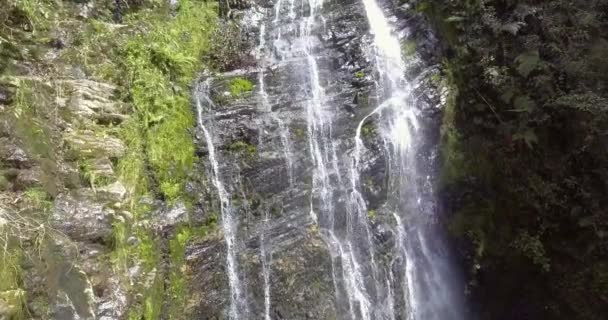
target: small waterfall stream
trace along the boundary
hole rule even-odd
[[[196,106],[198,118],[198,126],[203,132],[209,155],[209,159],[212,169],[212,180],[220,200],[221,224],[226,245],[226,261],[230,290],[230,309],[229,314],[232,319],[240,319],[241,314],[247,314],[247,304],[243,299],[241,284],[239,276],[236,253],[237,237],[236,233],[237,229],[237,221],[234,215],[234,209],[231,204],[230,195],[225,188],[223,183],[215,150],[213,137],[203,122],[203,105],[200,100],[200,96],[207,97],[203,94],[195,94]],[[206,93],[208,84],[206,81],[198,91]],[[209,107],[215,105],[208,97],[206,102]]]
[[[270,198],[262,199],[258,221],[243,223],[237,202],[227,190],[239,189],[244,200],[247,196],[242,185],[226,189],[219,165],[223,160],[216,150],[219,138],[214,138],[213,113],[222,109],[212,102],[209,79],[198,89],[196,103],[199,127],[203,134],[212,175],[211,180],[219,199],[221,224],[225,245],[225,267],[230,298],[225,315],[230,319],[293,319],[280,313],[289,308],[282,304],[286,288],[294,286],[293,271],[285,271],[286,259],[279,243],[288,239],[275,230],[294,230],[305,235],[302,241],[316,232],[326,248],[330,276],[316,285],[332,291],[323,299],[333,299],[333,312],[322,319],[360,320],[463,320],[460,300],[453,295],[457,290],[441,236],[433,225],[435,214],[431,174],[424,168],[422,123],[413,90],[419,84],[405,77],[407,69],[416,62],[402,57],[399,37],[375,0],[362,0],[362,16],[367,19],[371,42],[370,66],[375,84],[370,107],[353,116],[354,121],[345,122],[338,111],[341,106],[335,104],[336,79],[332,79],[333,66],[323,54],[325,37],[335,31],[327,23],[336,17],[325,14],[324,0],[276,0],[273,6],[260,9],[259,30],[256,49],[257,69],[252,77],[257,83],[253,95],[259,107],[247,121],[259,116],[262,120],[254,123],[261,126],[258,140],[267,154],[281,154],[283,163],[280,175],[288,180],[283,190],[263,191]],[[372,155],[376,165],[385,166],[385,199],[370,211],[368,177]],[[279,221],[271,210],[276,195],[288,202],[301,196],[307,199],[307,204],[287,204],[280,210],[292,213]],[[364,127],[371,123],[377,128],[380,149],[372,151],[365,140]],[[299,90],[286,102],[282,102],[286,95],[277,95],[276,76],[288,70],[280,81],[290,80],[283,86]],[[305,128],[305,140],[296,141],[300,131],[294,131],[297,124]],[[384,222],[373,221],[370,212],[382,211]],[[274,109],[282,103],[299,112]],[[271,179],[283,179],[274,171]],[[313,319],[312,312],[305,312],[307,319]],[[251,261],[259,261],[259,266],[251,267]],[[308,222],[302,222],[301,213],[307,216]],[[252,185],[253,189],[265,189],[258,185]],[[223,118],[231,111],[221,111]]]

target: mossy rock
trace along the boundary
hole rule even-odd
[[[111,158],[120,158],[125,154],[126,148],[123,142],[119,139],[114,137],[101,134],[91,130],[81,130],[68,133],[64,138],[64,139],[71,154],[76,158],[86,159],[103,157],[105,156]]]

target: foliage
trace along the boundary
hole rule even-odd
[[[417,45],[415,41],[413,40],[407,39],[409,40],[404,41],[402,45],[402,51],[405,57],[410,57],[416,54],[417,50]]]
[[[253,86],[252,82],[248,80],[243,78],[238,77],[236,78],[231,80],[230,83],[230,92],[233,97],[237,97],[246,92],[250,92],[253,90]]]
[[[376,127],[375,126],[372,122],[367,122],[369,123],[365,123],[361,128],[361,135],[366,138],[368,138],[372,136],[376,131]]]
[[[515,241],[513,245],[527,257],[531,259],[533,263],[541,268],[544,272],[548,272],[550,269],[550,262],[546,255],[544,247],[538,235],[530,236],[527,231],[523,231]]]
[[[172,8],[168,1],[151,0],[97,1],[87,17],[79,16],[77,3],[70,1],[34,0],[9,0],[0,7],[0,72],[10,75],[0,79],[2,90],[9,87],[11,104],[0,120],[8,125],[11,134],[49,177],[44,179],[62,186],[63,182],[53,176],[58,169],[49,164],[65,161],[78,166],[82,178],[94,188],[109,181],[97,175],[94,160],[77,158],[58,147],[66,122],[77,127],[66,108],[56,108],[64,100],[62,80],[66,77],[86,78],[111,83],[117,86],[117,97],[132,109],[128,119],[116,127],[93,126],[86,129],[118,136],[127,145],[126,153],[116,164],[118,178],[128,190],[126,203],[116,204],[126,215],[117,215],[113,225],[113,261],[119,273],[125,276],[123,283],[129,285],[127,269],[141,264],[143,275],[152,281],[130,284],[134,297],[129,317],[133,319],[160,319],[169,275],[161,267],[163,258],[159,244],[162,238],[141,221],[149,219],[151,198],[164,198],[169,204],[178,201],[189,202],[183,190],[195,159],[192,135],[193,117],[190,102],[190,86],[199,72],[213,63],[202,59],[210,56],[212,46],[223,46],[222,42],[210,43],[211,36],[217,35],[216,3],[196,0],[179,0],[179,5]],[[53,191],[43,182],[43,187],[25,190],[18,205],[43,216],[30,221],[31,217],[14,216],[17,222],[28,221],[26,245],[39,240],[30,238],[32,233],[48,233],[47,221],[41,220],[52,207]],[[23,298],[19,272],[13,272],[7,268],[18,265],[3,260],[0,269],[0,299],[6,299],[10,293],[22,293],[13,297]],[[0,181],[0,188],[10,187],[9,181]],[[19,244],[14,247],[17,253],[24,248]],[[50,59],[42,54],[53,51]]]
[[[249,52],[246,41],[242,41],[239,27],[235,21],[230,20],[226,21],[221,21],[219,26],[213,30],[211,37],[209,50],[205,53],[205,57],[210,63],[213,68],[219,71],[227,71],[247,66],[249,58],[248,52]]]
[[[608,286],[598,285],[595,295],[579,290],[573,275],[583,274],[592,279],[592,265],[605,264],[608,257],[595,243],[602,242],[608,229],[604,208],[608,203],[606,183],[600,182],[608,176],[608,156],[603,144],[608,112],[605,67],[608,54],[606,14],[607,2],[568,1],[461,1],[439,2],[426,0],[418,3],[416,9],[427,16],[442,40],[447,59],[444,63],[444,81],[450,92],[443,119],[441,150],[443,161],[442,193],[449,209],[453,214],[451,229],[455,236],[469,244],[468,264],[477,271],[471,272],[472,293],[481,306],[482,320],[504,316],[504,311],[519,309],[521,301],[526,301],[525,307],[533,318],[590,320],[600,318],[605,310],[605,300],[597,297],[608,294]],[[516,289],[516,283],[524,283],[535,290]]]
[[[238,140],[228,145],[227,148],[230,151],[234,153],[245,153],[245,154],[250,156],[254,155],[257,151],[257,150],[256,146],[242,140]]]
[[[22,270],[20,264],[21,258],[21,254],[20,250],[13,247],[9,248],[3,246],[4,249],[0,258],[0,303],[3,307],[3,315],[8,315],[12,319],[25,319],[26,311],[25,307],[26,297],[26,293],[21,287],[21,276]]]
[[[368,210],[367,214],[368,218],[368,219],[373,220],[375,220],[377,216],[377,210],[375,210],[371,209],[373,210]]]
[[[89,185],[94,189],[99,186],[103,186],[108,184],[112,182],[113,178],[108,176],[100,175],[96,170],[95,165],[91,159],[85,159],[81,161],[79,168],[82,178],[84,178]]]
[[[52,204],[51,198],[49,194],[44,190],[40,188],[31,188],[27,190],[23,194],[24,200],[28,206],[36,210],[40,210],[44,212],[50,211]]]

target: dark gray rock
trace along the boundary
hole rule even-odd
[[[78,190],[68,194],[61,194],[55,199],[54,206],[55,206],[52,218],[52,225],[63,232],[71,238],[79,241],[100,242],[105,243],[112,237],[112,219],[114,215],[113,210],[106,208],[104,204],[97,202],[96,196],[89,190]]]
[[[24,169],[32,167],[32,159],[28,156],[26,152],[10,139],[3,136],[0,140],[0,159],[2,159],[4,163],[6,163],[16,168]]]
[[[17,190],[25,190],[32,187],[36,187],[42,185],[42,180],[44,176],[44,173],[40,167],[31,167],[33,168],[19,170],[17,176],[13,182],[14,186]]]
[[[12,102],[12,98],[14,93],[9,88],[5,87],[0,84],[0,106],[3,105],[10,105]]]

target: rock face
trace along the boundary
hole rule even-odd
[[[108,123],[119,124],[128,117],[124,114],[124,107],[113,98],[117,87],[107,84],[84,79],[80,79],[75,81],[65,81],[64,83],[72,92],[70,98],[67,102],[69,108],[76,116],[88,119],[93,119],[98,122],[103,123]]]
[[[348,311],[359,306],[350,306],[344,287],[348,285],[341,274],[348,273],[349,267],[340,263],[330,234],[322,227],[315,213],[328,204],[335,210],[336,233],[339,238],[348,225],[349,165],[353,160],[358,125],[378,104],[375,82],[378,78],[365,10],[361,1],[341,0],[326,3],[316,11],[309,34],[302,29],[311,13],[310,2],[278,1],[273,5],[255,6],[243,13],[244,36],[255,49],[258,68],[232,71],[202,80],[196,97],[200,124],[197,131],[199,154],[210,178],[201,192],[199,206],[223,218],[228,205],[235,218],[236,240],[220,234],[190,245],[187,250],[189,270],[194,274],[191,289],[193,293],[192,310],[195,319],[229,319],[231,305],[236,305],[246,319],[341,319],[363,318]],[[361,189],[372,225],[372,241],[378,250],[377,259],[392,260],[390,249],[396,245],[395,228],[384,214],[375,217],[389,197],[387,188],[388,172],[385,145],[374,128],[371,117],[363,126],[362,133],[366,151],[361,157]],[[422,60],[431,61],[436,57],[432,37],[426,37],[423,20],[405,7],[399,9],[386,1],[385,10],[401,35],[410,39],[428,39],[420,43]],[[421,84],[414,88],[428,137],[421,148],[422,157],[433,159],[440,116],[439,95]],[[328,129],[335,162],[327,178],[336,189],[326,190],[316,182],[319,173],[313,158],[311,132]],[[322,115],[332,123],[320,129],[311,124],[309,104],[314,98],[314,77],[324,90]],[[419,62],[409,69],[408,77],[428,76],[435,71],[427,63]],[[376,276],[369,269],[369,260],[362,263],[365,285],[379,277],[390,277],[387,270]],[[234,270],[227,264],[226,255],[232,249],[225,243],[234,241],[236,260]],[[406,319],[405,305],[392,306],[398,319]],[[387,303],[378,291],[375,297],[367,297],[382,308]],[[219,205],[218,192],[222,187],[229,201]],[[252,89],[235,90],[241,83],[252,83]],[[311,70],[311,55],[317,66],[316,75]],[[214,172],[211,157],[218,161],[218,172]],[[212,179],[219,173],[220,186]],[[213,151],[208,144],[209,135],[213,143]],[[229,276],[235,270],[237,281]],[[235,282],[241,295],[235,295]],[[326,191],[328,200],[321,199]],[[431,168],[434,159],[426,163]]]
[[[113,210],[106,208],[103,203],[99,203],[92,194],[61,194],[55,201],[54,219],[56,227],[74,239],[79,240],[83,240],[103,242],[107,241],[111,236],[112,228],[111,224]]]
[[[106,155],[112,158],[118,158],[125,154],[125,146],[121,140],[110,136],[100,136],[91,130],[81,130],[79,131],[74,131],[67,134],[66,133],[65,140],[69,148],[79,157],[86,158],[97,157],[100,155]]]

